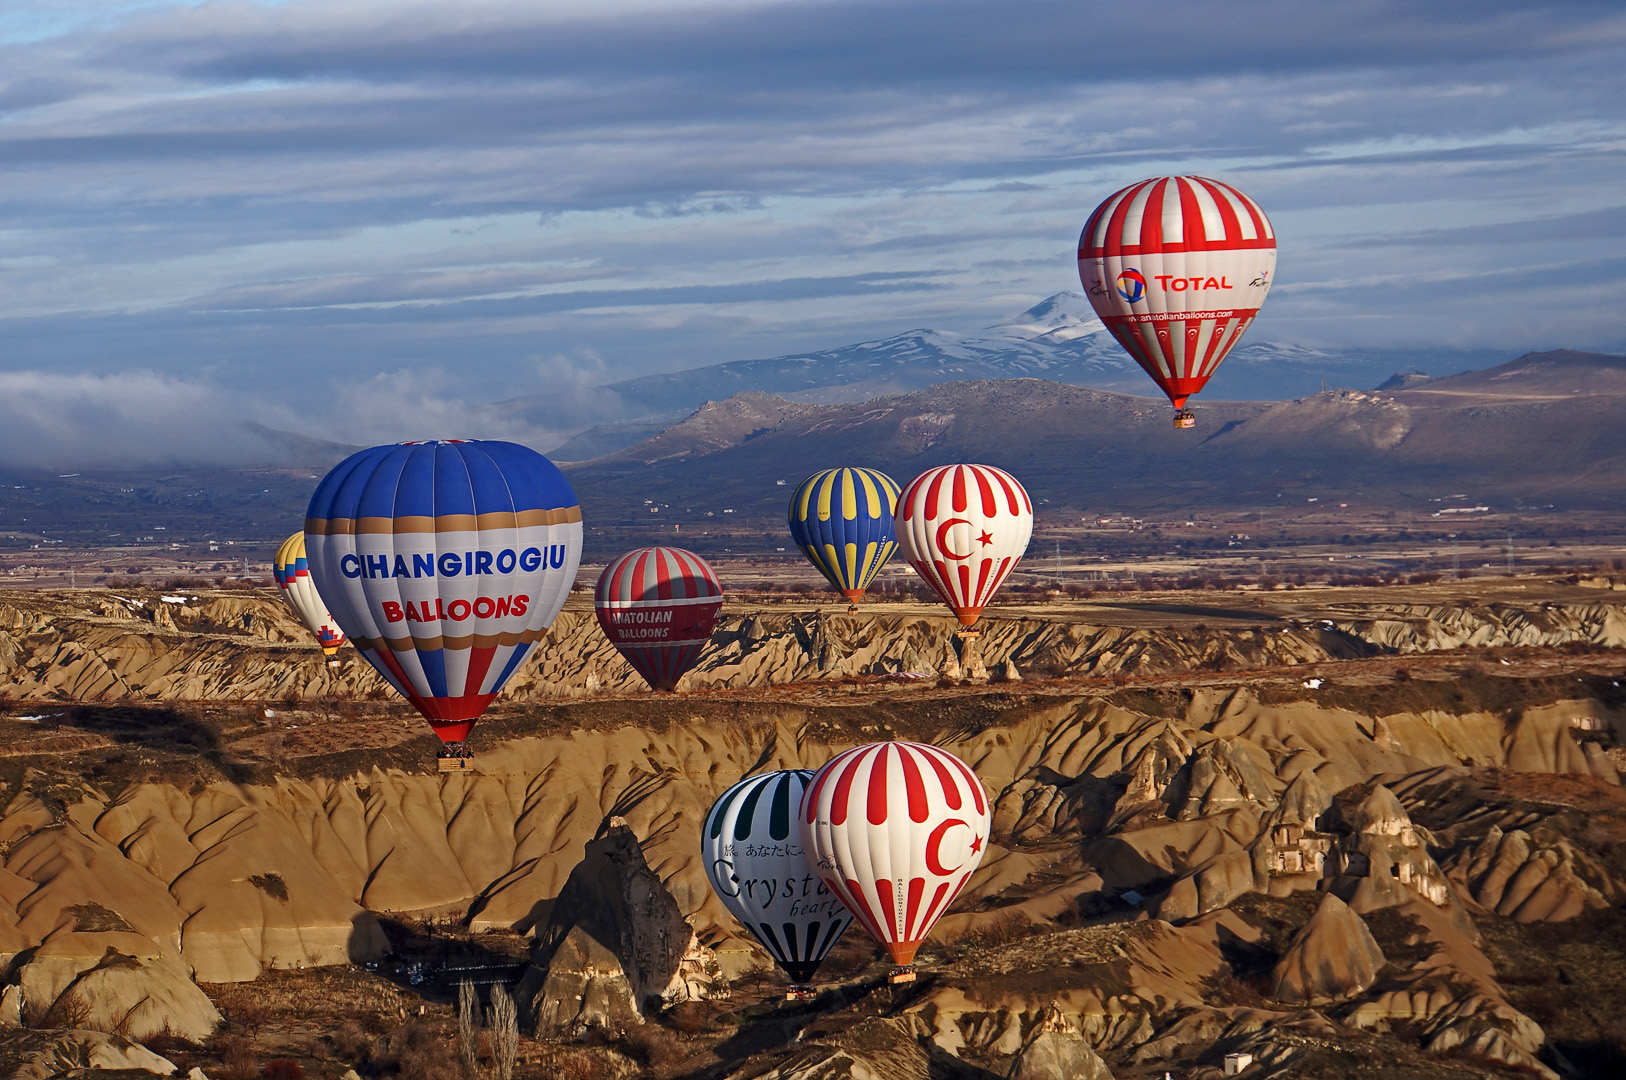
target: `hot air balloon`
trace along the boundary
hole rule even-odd
[[[273,559],[273,573],[283,600],[294,612],[301,622],[317,639],[330,665],[337,665],[336,652],[347,639],[333,619],[309,575],[304,532],[294,532],[279,546]]]
[[[671,691],[699,657],[712,632],[722,601],[722,589],[710,565],[698,555],[683,549],[657,546],[630,551],[609,563],[597,581],[594,609],[606,637],[656,691]]]
[[[818,874],[804,847],[798,820],[804,790],[814,774],[809,770],[785,770],[748,777],[726,790],[713,804],[703,829],[701,847],[709,881],[720,901],[768,952],[793,982],[787,998],[804,996],[817,968],[853,917]]]
[[[305,530],[310,574],[338,624],[382,677],[419,709],[443,741],[442,769],[467,768],[463,744],[472,726],[554,620],[574,582],[581,551],[581,512],[569,483],[553,464],[530,448],[501,441],[441,441],[372,447],[346,458],[320,482],[310,504]]]
[[[912,964],[919,946],[980,863],[990,831],[989,804],[980,780],[966,763],[936,746],[910,742],[883,742],[861,746],[838,755],[818,771],[808,785],[801,808],[804,843],[821,876],[856,919],[888,953],[898,968],[891,977],[898,982],[913,980]]]
[[[932,468],[910,481],[898,499],[898,540],[900,552],[954,612],[968,635],[991,596],[1025,553],[1033,528],[1032,506],[1024,487],[1006,472],[991,466],[960,464]]]
[[[1145,180],[1112,194],[1090,215],[1079,240],[1078,265],[1081,281],[1098,316],[1119,342],[1167,395],[1176,409],[1175,428],[1192,427],[1195,419],[1185,407],[1188,396],[1198,393],[1256,316],[1269,290],[1276,259],[1276,242],[1270,222],[1254,200],[1231,186],[1198,176],[1168,176]]]
[[[899,490],[895,480],[875,470],[864,468],[837,468],[816,473],[803,480],[790,499],[788,518],[791,536],[812,563],[855,607],[874,577],[890,558],[896,546],[894,516]]]

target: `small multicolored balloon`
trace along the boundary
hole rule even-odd
[[[924,939],[981,862],[990,831],[990,808],[981,782],[967,763],[934,745],[910,742],[880,742],[847,750],[819,769],[807,786],[800,815],[805,846],[819,874],[896,964],[908,969]]]
[[[785,770],[748,777],[726,790],[711,806],[702,835],[702,852],[711,886],[721,902],[767,951],[798,987],[806,985],[853,918],[838,897],[819,876],[803,844],[797,820],[805,787],[814,774],[809,770]]]
[[[272,569],[283,600],[294,612],[304,626],[314,635],[330,662],[338,650],[346,642],[346,637],[329,612],[309,574],[304,532],[300,531],[292,534],[281,544],[274,555]]]
[[[633,550],[610,562],[599,577],[595,592],[595,610],[600,626],[608,639],[656,691],[672,691],[685,673],[693,667],[710,638],[722,603],[722,590],[714,571],[702,557],[684,549],[658,546]]]

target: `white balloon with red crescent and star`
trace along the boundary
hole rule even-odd
[[[981,781],[965,762],[936,746],[910,742],[881,742],[853,748],[831,760],[808,781],[800,812],[803,841],[817,872],[855,918],[899,965],[911,965],[919,946],[979,865],[990,833],[990,805]]]
[[[1033,530],[1032,502],[1022,485],[1006,471],[990,466],[958,463],[927,470],[906,485],[898,499],[896,522],[899,550],[922,578],[928,582],[966,627],[974,626],[985,606],[1025,552]]]

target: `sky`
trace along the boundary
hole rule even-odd
[[[974,331],[1078,284],[1074,252],[1082,220],[1112,190],[1150,175],[1190,171],[1235,183],[1267,209],[1280,237],[1277,283],[1251,337],[1338,348],[1626,349],[1626,5],[1595,3],[1172,0],[1136,5],[1072,0],[534,1],[530,0],[11,0],[0,9],[0,457],[29,467],[248,459],[265,451],[241,421],[352,443],[483,433],[478,405],[525,395],[557,397],[562,431],[591,387],[633,375],[838,346],[921,327]]]

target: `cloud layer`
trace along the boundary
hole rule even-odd
[[[1626,14],[1618,5],[1264,0],[1245,8],[1188,0],[1148,6],[972,0],[548,4],[501,0],[308,0],[187,4],[150,0],[23,0],[0,18],[0,368],[30,380],[46,405],[53,377],[170,379],[241,413],[269,394],[304,431],[356,441],[405,434],[403,416],[453,422],[465,405],[653,371],[833,346],[923,325],[969,330],[1076,284],[1070,252],[1087,211],[1117,186],[1163,170],[1215,173],[1249,190],[1271,213],[1282,239],[1280,282],[1253,334],[1320,345],[1622,348],[1626,198],[1618,181],[1626,148]]]

